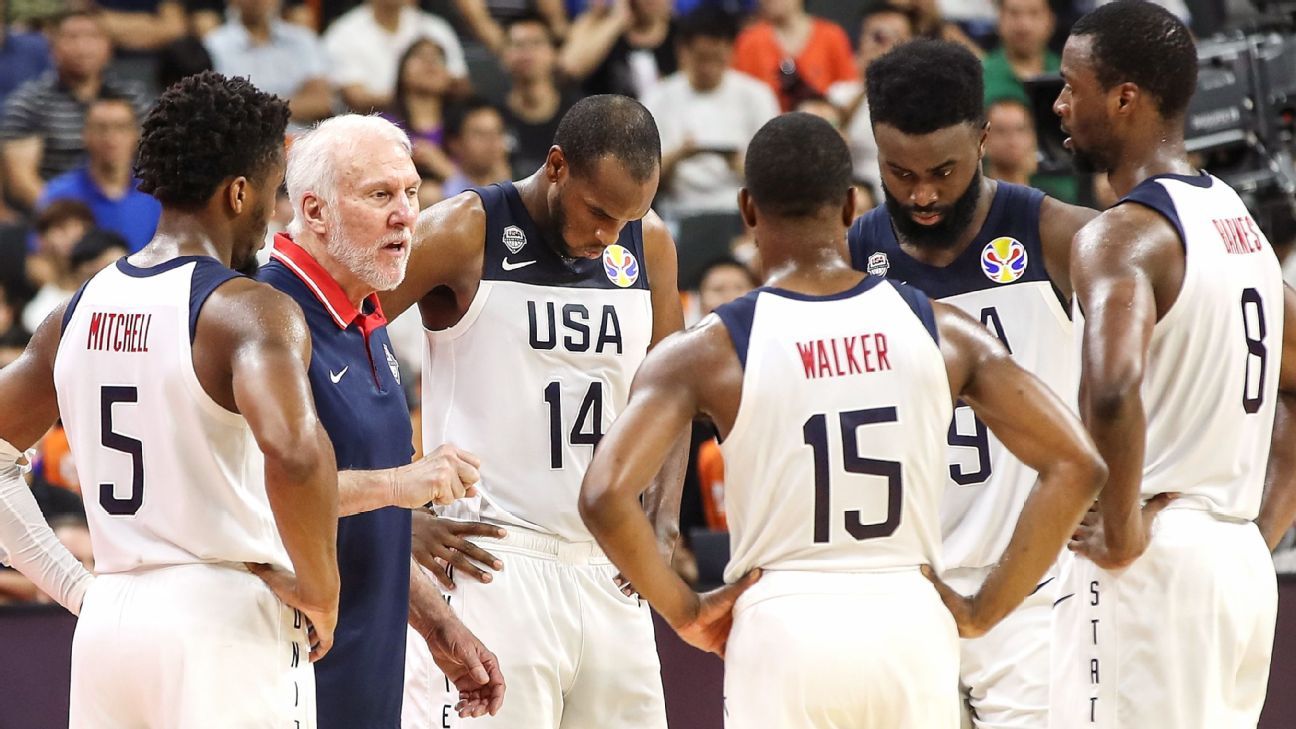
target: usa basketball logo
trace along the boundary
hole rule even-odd
[[[639,276],[639,264],[635,257],[629,250],[622,246],[614,244],[609,246],[604,250],[602,258],[605,272],[609,280],[619,287],[624,288],[631,286],[636,282]]]
[[[984,273],[993,282],[1001,284],[1016,282],[1024,273],[1028,263],[1027,251],[1022,243],[1012,237],[999,237],[988,243],[981,254],[981,265]]]

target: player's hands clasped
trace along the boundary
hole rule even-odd
[[[447,505],[458,499],[477,495],[475,486],[480,480],[480,460],[476,455],[450,444],[444,444],[422,458],[406,466],[393,470],[391,487],[392,491],[391,504],[410,509],[422,507],[428,504]]]
[[[324,657],[333,646],[335,629],[338,619],[338,596],[335,591],[331,599],[315,599],[305,591],[296,576],[289,572],[266,564],[246,563],[248,569],[267,584],[275,594],[284,604],[301,612],[306,616],[310,649],[310,661],[315,662]]]
[[[472,718],[496,714],[502,705],[506,687],[497,659],[459,619],[452,616],[438,622],[435,628],[424,636],[435,663],[459,691],[459,700],[455,708],[461,718]]]
[[[505,530],[497,526],[480,522],[468,522],[439,518],[422,508],[413,511],[412,530],[412,552],[418,563],[431,573],[444,588],[454,589],[453,573],[461,573],[482,583],[489,583],[493,578],[490,572],[485,571],[479,564],[497,571],[504,568],[501,560],[469,541],[468,537],[479,536],[501,538],[505,536]]]
[[[723,658],[733,623],[733,608],[740,596],[758,581],[762,573],[760,569],[754,569],[732,584],[698,595],[698,608],[694,617],[686,622],[673,626],[683,640],[698,649],[716,654]]]

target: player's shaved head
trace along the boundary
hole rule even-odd
[[[764,214],[781,217],[803,217],[815,215],[828,206],[839,208],[852,193],[852,162],[846,143],[836,129],[821,117],[802,112],[794,112],[779,116],[768,122],[753,137],[747,149],[745,161],[746,189],[756,207]]]
[[[256,178],[268,172],[274,163],[282,159],[286,126],[290,115],[287,101],[258,90],[244,78],[228,78],[213,72],[204,72],[183,79],[164,92],[143,122],[135,170],[141,191],[151,194],[165,206],[195,208],[205,205],[225,180],[238,177]]]
[[[561,149],[567,163],[575,174],[588,175],[600,160],[609,156],[618,160],[625,171],[635,182],[643,182],[651,178],[660,165],[661,146],[658,128],[650,112],[639,102],[629,97],[617,95],[596,95],[580,100],[563,116],[555,133],[554,144]]]

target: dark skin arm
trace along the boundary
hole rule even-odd
[[[629,405],[604,438],[584,479],[579,503],[581,516],[605,552],[665,620],[691,645],[723,656],[732,619],[731,610],[738,597],[760,577],[757,570],[733,584],[699,596],[677,575],[659,549],[654,527],[640,507],[639,498],[660,471],[681,433],[686,433],[696,413],[708,414],[724,434],[728,432],[738,408],[743,372],[723,324],[711,316],[697,326],[664,340],[647,358],[634,379]]]
[[[205,303],[197,325],[194,347],[195,369],[204,389],[221,406],[244,417],[265,457],[266,490],[279,532],[294,569],[292,575],[261,565],[248,566],[266,581],[284,603],[300,610],[308,617],[315,639],[310,659],[317,660],[329,652],[337,620],[339,585],[336,546],[338,503],[336,463],[330,441],[317,416],[307,373],[310,359],[310,335],[300,308],[288,296],[249,279],[235,279],[219,287]]]
[[[1182,286],[1185,264],[1180,240],[1168,221],[1150,209],[1137,204],[1123,204],[1102,214],[1075,236],[1071,264],[1071,276],[1076,298],[1085,314],[1079,399],[1081,416],[1109,469],[1109,479],[1098,501],[1098,525],[1084,527],[1071,547],[1103,568],[1113,569],[1129,565],[1146,550],[1151,521],[1173,496],[1157,497],[1140,508],[1140,491],[1144,462],[1147,422],[1141,391],[1154,324],[1171,308]]]
[[[13,362],[0,370],[0,411],[0,438],[7,441],[22,452],[30,448],[49,430],[59,416],[57,397],[53,376],[55,355],[61,338],[62,319],[67,305],[62,303],[48,316],[34,334],[23,353]]]
[[[929,573],[955,618],[962,637],[976,637],[988,631],[1028,596],[1054,561],[1100,489],[1107,472],[1078,418],[1039,380],[1015,364],[1003,344],[977,322],[951,306],[933,302],[940,340],[953,400],[962,399],[1018,459],[1038,472],[1039,480],[1023,508],[1008,547],[978,593],[969,599],[959,596]]]
[[[1039,231],[1045,258],[1044,263],[1050,279],[1068,301],[1072,298],[1074,293],[1070,277],[1070,263],[1072,240],[1081,229],[1098,215],[1098,211],[1083,207],[1068,204],[1046,196],[1041,204]]]
[[[1289,287],[1284,288],[1284,302],[1282,352],[1278,385],[1278,402],[1265,485],[1265,494],[1256,523],[1272,551],[1296,519],[1296,293]]]

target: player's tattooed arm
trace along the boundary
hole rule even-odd
[[[459,691],[459,700],[455,708],[460,717],[467,718],[496,714],[502,705],[505,691],[505,683],[496,657],[457,617],[439,592],[415,562],[410,562],[410,590],[409,623],[426,642],[436,664]]]
[[[1273,550],[1296,519],[1296,293],[1289,287],[1284,287],[1284,325],[1278,387],[1278,402],[1266,477],[1265,492],[1257,522],[1269,548]]]
[[[1154,324],[1170,308],[1182,287],[1184,259],[1177,233],[1161,214],[1138,204],[1126,204],[1109,210],[1084,228],[1076,237],[1072,248],[1071,275],[1077,301],[1085,316],[1083,334],[1079,399],[1080,415],[1110,471],[1108,481],[1098,500],[1097,522],[1081,531],[1071,548],[1109,570],[1129,565],[1146,550],[1152,519],[1174,495],[1161,495],[1141,507],[1140,496],[1145,454],[1147,420],[1141,392]]]
[[[62,321],[66,305],[61,305],[40,325],[22,356],[0,371],[0,558],[14,567],[73,614],[77,614],[93,577],[56,537],[45,520],[21,472],[22,453],[32,446],[58,418],[58,405],[53,376],[54,359],[61,337]]]
[[[1066,299],[1070,300],[1074,293],[1070,278],[1070,261],[1072,241],[1077,233],[1100,213],[1092,209],[1068,204],[1047,196],[1043,200],[1040,210],[1039,234],[1044,254],[1044,264],[1050,279]]]
[[[612,562],[684,640],[701,649],[723,655],[732,621],[732,608],[738,597],[760,577],[756,570],[738,582],[699,596],[678,576],[658,548],[655,531],[638,500],[660,470],[674,444],[698,414],[709,415],[725,435],[731,427],[741,387],[742,369],[724,326],[712,316],[694,328],[667,338],[649,354],[633,382],[629,403],[600,444],[582,485],[579,508],[583,520]]]
[[[1014,455],[1039,473],[1039,480],[1025,504],[1005,552],[977,594],[969,598],[958,595],[927,570],[959,625],[960,636],[975,637],[985,633],[1023,601],[1034,589],[1065,544],[1100,489],[1106,472],[1096,449],[1078,419],[1054,392],[1014,362],[1002,343],[977,322],[951,306],[933,302],[942,353],[949,377],[952,399],[963,399]]]
[[[449,444],[443,444],[431,453],[407,465],[388,469],[343,471],[338,474],[339,504],[339,516],[346,516],[391,506],[413,509],[431,504],[446,505],[458,499],[475,495],[475,485],[480,479],[478,471],[480,460],[472,453]]]

